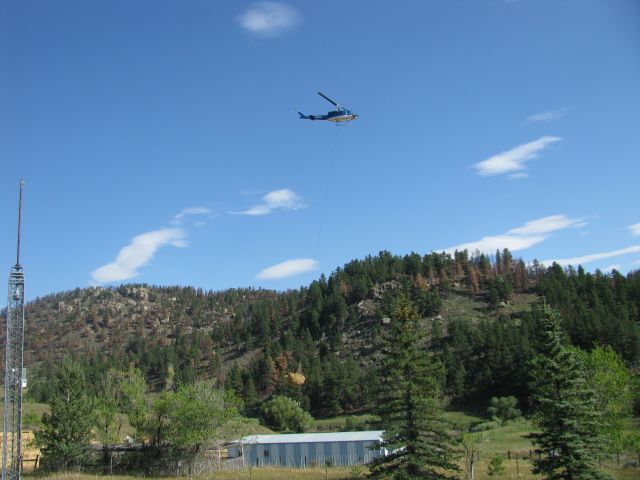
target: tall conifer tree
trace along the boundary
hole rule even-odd
[[[90,440],[93,423],[93,402],[89,394],[89,388],[82,370],[78,363],[74,362],[69,356],[65,356],[61,365],[57,370],[53,379],[54,387],[49,403],[51,410],[51,414],[45,413],[42,418],[43,427],[41,431],[36,432],[36,443],[40,448],[43,455],[43,465],[51,469],[65,469],[81,466],[86,457],[90,444]]]
[[[531,385],[535,410],[534,422],[541,432],[531,434],[532,443],[538,447],[537,452],[542,454],[538,459],[534,459],[534,473],[541,473],[548,480],[586,480],[605,479],[609,477],[597,468],[598,452],[603,451],[603,439],[599,438],[599,419],[601,413],[597,411],[594,393],[587,383],[583,366],[572,350],[563,345],[560,315],[545,305],[545,315],[543,319],[543,341],[541,345],[542,350],[532,363],[532,380]]]
[[[455,478],[458,467],[455,463],[454,439],[449,435],[449,426],[443,416],[443,403],[438,378],[441,374],[441,367],[428,356],[418,322],[418,316],[411,302],[402,295],[395,303],[393,316],[385,339],[380,376],[381,384],[377,412],[380,416],[384,432],[382,445],[390,454],[376,460],[371,467],[370,477],[378,479],[448,479]]]

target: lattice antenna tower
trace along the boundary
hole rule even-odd
[[[23,183],[21,179],[19,197],[16,264],[12,267],[9,275],[6,323],[5,377],[4,392],[4,417],[2,463],[2,480],[19,480],[21,476],[22,458],[21,442],[22,438],[22,387],[24,323],[24,275],[20,260],[20,237]]]

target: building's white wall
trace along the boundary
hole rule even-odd
[[[244,465],[261,466],[273,465],[281,466],[300,467],[323,466],[327,460],[331,460],[334,466],[348,466],[357,464],[368,463],[381,454],[381,449],[369,448],[377,443],[370,441],[356,441],[352,442],[328,442],[285,444],[249,444],[244,446]],[[236,447],[229,447],[230,456],[240,456],[240,449]]]

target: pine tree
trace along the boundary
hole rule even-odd
[[[545,305],[545,316],[542,321],[544,340],[541,345],[542,352],[532,361],[532,380],[531,385],[535,410],[534,423],[541,432],[531,434],[530,438],[541,456],[534,460],[534,473],[542,473],[546,479],[585,480],[604,479],[609,477],[597,469],[598,452],[603,451],[603,441],[598,435],[600,414],[596,408],[594,393],[587,384],[583,366],[570,348],[564,346],[562,340],[561,320],[558,314],[549,307]]]
[[[394,312],[385,341],[380,377],[381,384],[377,410],[384,430],[382,446],[390,453],[374,461],[369,474],[373,478],[407,479],[411,478],[440,479],[456,478],[455,473],[458,469],[455,460],[454,439],[448,434],[449,426],[443,416],[443,405],[438,378],[441,374],[439,367],[429,356],[425,348],[415,309],[407,297],[401,296],[394,305]]]
[[[61,365],[57,370],[53,379],[53,390],[49,403],[51,410],[50,414],[45,413],[42,418],[43,427],[41,431],[36,432],[36,443],[40,448],[43,455],[43,465],[51,469],[68,469],[74,467],[81,466],[86,457],[90,443],[91,431],[93,424],[93,400],[88,396],[89,389],[82,370],[79,365],[66,355]]]

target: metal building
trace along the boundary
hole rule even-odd
[[[382,437],[383,431],[357,431],[355,432],[320,433],[257,435],[245,436],[228,449],[229,457],[234,458],[242,457],[242,465],[247,466],[273,466],[302,467],[323,466],[327,464],[334,466],[347,466],[370,463],[373,459],[385,455],[385,450],[379,447]]]

